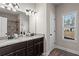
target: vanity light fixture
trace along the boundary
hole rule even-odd
[[[18,3],[2,3],[1,7],[6,9],[9,10],[16,11],[20,8],[19,7]]]
[[[3,8],[5,8],[2,4],[0,7]]]
[[[26,9],[26,13],[31,14],[35,14],[38,13],[33,10],[31,9]]]

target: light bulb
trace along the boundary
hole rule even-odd
[[[13,7],[12,4],[8,4],[10,5],[8,6],[12,8]]]
[[[2,4],[0,7],[3,8],[5,8]]]
[[[11,10],[11,8],[9,7],[6,8],[9,10]]]
[[[18,9],[18,6],[15,6],[16,9]]]
[[[5,4],[7,3],[3,3],[1,4]]]
[[[13,8],[12,10],[15,12],[16,12],[16,9]]]

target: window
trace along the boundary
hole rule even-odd
[[[76,13],[75,12],[72,12],[68,13],[68,14],[63,16],[63,18],[64,22],[63,20],[64,24],[63,23],[64,26],[64,39],[67,40],[75,40],[76,32]]]

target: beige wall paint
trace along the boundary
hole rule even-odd
[[[60,46],[66,48],[77,51],[79,51],[79,33],[78,35],[79,31],[79,4],[61,4],[63,5],[56,6],[56,43],[55,44]],[[77,40],[76,42],[69,41],[66,41],[62,39],[62,19],[63,21],[62,17],[63,15],[68,13],[69,12],[72,11],[77,11],[77,17],[76,15],[77,19],[76,17],[77,22],[76,26],[77,24],[77,38],[76,36]]]

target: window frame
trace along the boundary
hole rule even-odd
[[[74,40],[66,39],[68,40],[64,39],[64,16],[66,15],[67,16],[69,14],[62,15],[62,38],[64,41],[77,42],[78,42],[77,39],[77,12],[73,12],[75,13],[75,26],[74,24],[75,30],[74,29],[75,34],[74,38],[76,38]]]

